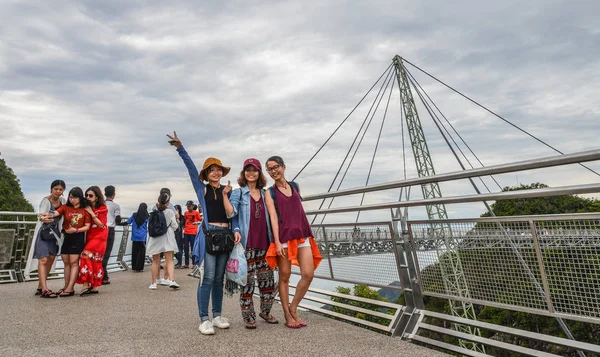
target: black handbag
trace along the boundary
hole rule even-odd
[[[217,230],[210,230],[209,232],[203,224],[203,230],[205,235],[206,241],[206,251],[208,254],[215,255],[226,253],[230,253],[233,249],[235,240],[233,232],[228,228],[221,229]]]

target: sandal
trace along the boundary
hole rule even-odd
[[[60,297],[65,297],[74,296],[75,291],[74,293],[74,291],[69,292],[63,291],[59,294],[57,295]]]
[[[245,325],[245,328],[248,329],[256,329],[256,323],[247,322]]]
[[[298,318],[297,312],[296,310],[292,311],[291,309],[289,310],[290,314],[299,325],[299,327],[306,327],[307,325],[306,323],[302,321]],[[294,316],[295,314],[295,318]]]
[[[37,288],[36,293],[33,295],[38,296],[42,295],[43,292],[41,288]]]
[[[280,322],[272,315],[268,315],[266,316],[262,313],[260,313],[259,316],[260,317],[268,323],[271,324],[277,324]]]
[[[92,289],[94,288],[90,287],[88,288],[87,288],[81,291],[80,296],[83,296],[92,294]]]
[[[50,290],[44,290],[46,291],[42,291],[42,293],[40,295],[41,298],[57,298],[58,296],[58,295]]]

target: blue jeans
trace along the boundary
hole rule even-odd
[[[224,278],[226,265],[229,257],[228,253],[213,255],[205,253],[204,258],[204,276],[201,284],[198,285],[197,294],[198,308],[201,321],[209,320],[209,314],[208,309],[209,305],[209,301],[212,295],[212,310],[213,318],[221,315],[223,299]],[[208,229],[223,229],[220,227],[211,225]]]
[[[193,250],[194,242],[196,234],[184,234],[183,239],[184,237],[183,244],[183,251],[185,263],[186,266],[189,265],[190,251]]]

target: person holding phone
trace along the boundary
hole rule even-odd
[[[64,237],[61,254],[64,265],[64,287],[58,291],[60,297],[68,297],[74,295],[74,286],[78,278],[79,272],[79,258],[84,248],[85,242],[85,233],[91,228],[91,219],[90,215],[85,209],[88,204],[80,187],[74,187],[69,192],[67,203],[56,209],[53,214],[46,217],[64,217],[63,224]]]
[[[52,216],[54,211],[64,204],[66,200],[62,196],[66,186],[65,182],[61,180],[54,180],[51,184],[50,195],[42,199],[39,208],[40,215],[38,216],[39,220],[35,228],[32,244],[33,248],[30,252],[30,256],[37,260],[38,276],[38,288],[35,295],[39,295],[43,298],[55,298],[59,296],[50,290],[47,285],[47,279],[57,256],[59,251],[60,235],[61,237],[60,228],[62,224],[62,217],[45,217],[48,215]],[[43,224],[48,225],[54,225],[48,239],[42,239],[41,234]],[[31,270],[31,263],[25,268],[27,272]],[[29,263],[33,259],[27,259]]]

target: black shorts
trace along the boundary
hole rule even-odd
[[[66,232],[64,235],[64,239],[63,244],[61,250],[61,254],[81,254],[84,248],[85,244],[85,235],[84,231],[79,233],[67,234]]]

